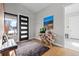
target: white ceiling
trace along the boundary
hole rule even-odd
[[[45,8],[51,4],[49,3],[21,3],[21,5],[25,6],[30,10],[34,12],[37,12],[44,8]]]
[[[21,3],[21,5],[25,6],[27,8],[31,11],[34,12],[38,12],[43,9],[51,5],[59,5],[66,6],[71,4],[69,3]]]

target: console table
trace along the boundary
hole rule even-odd
[[[0,48],[0,55],[3,56],[15,56],[16,54],[15,48],[16,49],[17,49],[17,45],[14,41],[13,39],[9,39],[8,42],[4,43]]]

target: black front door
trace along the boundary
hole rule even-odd
[[[19,35],[20,39],[19,37],[20,41],[25,40],[27,40],[29,37],[29,30],[28,32],[29,28],[29,23],[28,25],[29,21],[28,22],[29,18],[27,16],[19,15]]]

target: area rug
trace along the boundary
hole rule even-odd
[[[49,48],[43,45],[39,42],[37,42],[33,40],[26,40],[16,43],[18,44],[18,48],[16,50],[16,55],[19,56],[40,56],[45,53],[45,52],[49,50]]]

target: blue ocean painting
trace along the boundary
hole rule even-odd
[[[53,23],[54,19],[54,16],[48,16],[46,17],[45,17],[43,21],[44,25],[49,25],[47,24]]]

